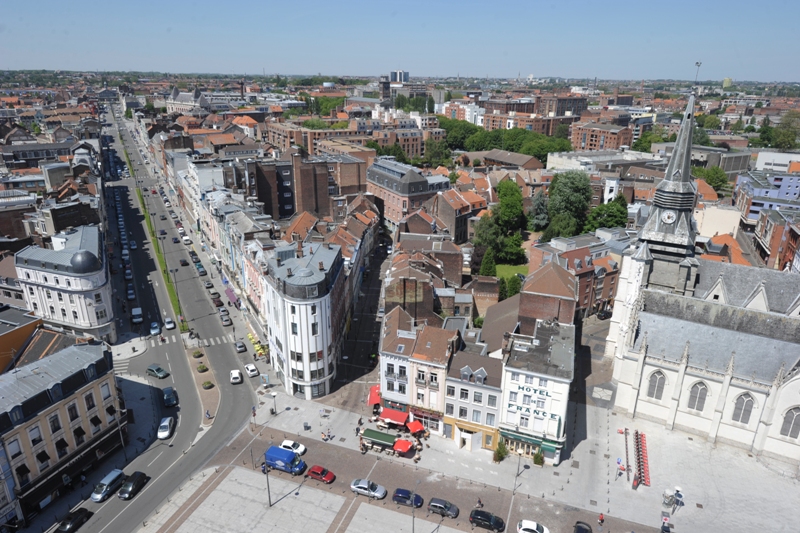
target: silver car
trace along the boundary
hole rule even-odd
[[[380,499],[386,498],[387,490],[382,486],[365,479],[356,479],[350,484],[350,489],[357,494],[365,495],[371,498]]]

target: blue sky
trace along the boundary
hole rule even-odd
[[[618,79],[694,79],[696,61],[703,61],[699,78],[719,80],[800,81],[800,38],[791,29],[800,14],[800,2],[788,0],[725,0],[666,1],[508,0],[500,2],[409,0],[403,2],[312,0],[294,2],[143,0],[135,2],[72,0],[25,2],[9,0],[0,6],[0,69],[120,70],[272,74],[377,75],[397,68],[409,71],[412,76],[513,77],[523,75]]]

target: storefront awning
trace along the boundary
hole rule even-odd
[[[106,412],[111,415],[114,415],[116,412],[116,410],[114,406],[112,405],[108,405],[106,408]]]
[[[407,440],[399,439],[394,444],[393,448],[400,453],[406,453],[413,447],[413,443]]]
[[[91,417],[90,420],[91,424],[95,426],[98,426],[102,424],[102,423],[99,417],[95,415],[96,416]]]
[[[37,459],[41,464],[50,460],[50,456],[49,455],[46,451],[42,450],[42,451],[38,452],[36,456]]]
[[[16,467],[15,470],[19,476],[24,476],[30,473],[30,471],[28,467],[23,463]]]
[[[232,288],[228,287],[225,291],[225,293],[228,297],[231,302],[231,303],[235,304],[237,303],[239,299]]]
[[[63,438],[58,439],[55,444],[57,449],[63,449],[68,447],[67,441]]]
[[[395,410],[394,409],[384,408],[380,414],[380,418],[385,421],[400,425],[404,425],[408,417],[408,413]]]
[[[550,443],[546,442],[542,442],[541,446],[542,450],[550,452],[555,452],[557,449],[557,445]]]
[[[86,434],[85,430],[80,426],[77,426],[73,431],[74,435],[78,437],[85,436]]]
[[[422,431],[425,429],[423,424],[417,420],[415,420],[406,424],[406,426],[411,433],[416,433]]]
[[[513,432],[505,431],[501,429],[500,432],[501,436],[509,439],[517,441],[524,442],[537,446],[541,445],[541,440],[533,437]]]
[[[370,387],[369,392],[367,404],[370,405],[375,405],[380,403],[380,384]]]

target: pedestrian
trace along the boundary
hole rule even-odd
[[[483,508],[483,506],[482,502],[480,498],[478,498],[476,506],[478,508]]]
[[[601,512],[598,518],[598,524],[602,526],[604,523],[604,514],[602,513]]]
[[[81,482],[81,487],[86,486],[86,484],[87,484],[85,475],[81,474],[80,478]]]
[[[210,419],[211,417],[209,410],[206,410],[206,411],[205,415],[207,419]]]
[[[257,354],[255,353],[254,352],[253,357],[254,361],[257,361]]]
[[[329,430],[328,428],[327,435],[327,439],[330,440],[331,438],[330,428]]]

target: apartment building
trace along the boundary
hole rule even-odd
[[[268,286],[265,293],[270,353],[274,359],[278,380],[288,394],[303,396],[308,401],[331,393],[340,360],[344,337],[345,301],[345,276],[341,247],[330,244],[298,242],[274,248],[274,255],[266,261],[266,281]]]
[[[546,95],[537,98],[536,102],[537,104],[534,112],[540,115],[557,117],[566,116],[580,116],[588,107],[588,98],[580,96],[568,96]]]
[[[633,141],[633,132],[628,128],[611,124],[583,123],[577,123],[572,126],[571,140],[572,144],[576,151],[613,150],[617,150],[624,146],[629,147]]]
[[[52,250],[31,245],[19,251],[15,257],[17,278],[24,294],[26,307],[52,327],[80,336],[88,336],[114,344],[117,337],[111,282],[106,259],[104,236],[97,226],[82,226],[52,236]]]
[[[782,270],[790,269],[796,252],[797,240],[792,238],[792,228],[800,224],[800,210],[794,211],[767,209],[762,209],[759,214],[753,235],[753,243],[755,249],[767,268]]]
[[[511,453],[531,457],[541,451],[547,464],[559,465],[566,441],[569,392],[574,375],[575,343],[575,326],[551,321],[537,320],[533,336],[505,333],[503,349],[502,405],[499,428],[500,435]]]
[[[450,101],[441,106],[438,112],[450,119],[463,120],[476,125],[482,124],[486,111],[485,109],[475,104],[462,102]]]
[[[1,510],[6,523],[15,518],[24,524],[53,499],[65,492],[66,486],[77,482],[83,471],[127,441],[127,416],[124,400],[114,380],[112,354],[100,344],[78,344],[64,349],[41,360],[34,360],[0,376],[0,444],[0,470],[4,481],[0,493],[7,504]]]
[[[736,182],[735,191],[736,206],[741,213],[741,223],[745,226],[755,227],[761,211],[766,209],[781,210],[800,210],[800,175],[775,174],[768,172],[752,171],[739,175]]]

